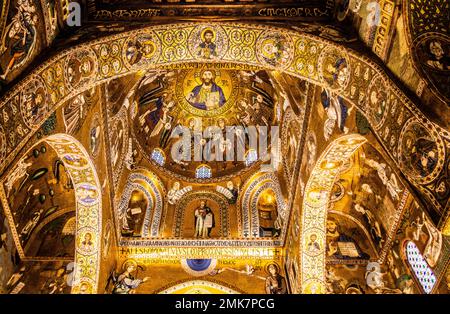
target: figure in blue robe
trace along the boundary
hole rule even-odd
[[[216,47],[217,49],[217,45],[213,42],[214,34],[212,30],[206,30],[204,33],[202,43],[200,43],[197,49],[197,55],[202,58],[206,59],[210,59],[213,57],[217,57]]]
[[[344,131],[344,129],[348,115],[348,109],[343,98],[339,96],[334,96],[327,90],[323,90],[321,94],[321,99],[324,109],[332,109],[328,111],[328,118],[336,121],[341,131]]]
[[[226,99],[222,88],[209,78],[206,79],[202,77],[203,84],[198,86],[194,87],[187,100],[195,107],[199,109],[206,110],[210,110],[215,109],[222,106],[226,103]],[[208,99],[209,101],[209,107],[208,104]],[[210,71],[205,71],[206,73]]]

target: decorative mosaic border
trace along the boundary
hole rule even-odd
[[[363,137],[359,135],[349,135],[340,138],[331,143],[318,160],[307,183],[303,200],[302,223],[301,221],[302,230],[300,239],[301,255],[301,281],[302,293],[311,294],[326,293],[326,283],[325,279],[326,269],[326,225],[330,195],[335,182],[345,161],[351,157],[357,149],[363,145],[367,140]],[[315,235],[320,248],[319,252],[308,252],[308,246],[311,235]]]
[[[76,208],[77,225],[76,230],[75,260],[74,279],[72,289],[73,293],[91,293],[96,293],[98,288],[98,283],[100,264],[100,251],[102,227],[102,208],[101,195],[102,189],[94,166],[87,152],[82,145],[77,140],[70,136],[65,134],[55,134],[36,143],[46,142],[54,149],[63,162],[66,168],[69,173],[75,188]],[[0,197],[7,216],[18,252],[22,259],[29,259],[25,255],[10,211],[2,182],[0,185]],[[84,239],[85,233],[90,233],[93,243],[92,247],[88,251],[82,250],[79,245]],[[80,164],[84,166],[73,165],[64,158],[65,155],[75,156],[81,160]],[[93,191],[93,195],[88,201],[81,192],[86,185]]]
[[[120,217],[122,212],[128,205],[129,199],[133,190],[137,189],[143,192],[149,200],[149,206],[146,211],[142,232],[142,237],[158,237],[159,233],[164,205],[163,196],[165,193],[165,189],[161,180],[152,172],[143,168],[138,168],[128,176],[127,187],[122,196],[120,201],[116,206],[118,212],[116,212],[116,221]],[[148,185],[150,189],[149,190],[139,182],[141,181]],[[119,220],[117,225],[121,226]],[[154,207],[153,214],[151,213]],[[132,188],[128,187],[131,185]]]
[[[224,68],[231,63],[244,69],[256,66],[283,72],[332,90],[357,107],[366,116],[373,127],[374,123],[371,113],[375,108],[370,104],[370,85],[376,76],[380,76],[388,83],[386,87],[391,96],[389,107],[384,114],[394,115],[402,126],[420,125],[427,134],[436,144],[438,150],[436,166],[431,172],[422,177],[414,173],[403,161],[401,157],[412,153],[403,149],[402,134],[409,129],[389,129],[389,118],[378,130],[373,128],[374,133],[386,152],[407,177],[409,182],[424,196],[428,202],[446,217],[444,232],[450,232],[450,219],[448,219],[448,198],[443,199],[438,196],[441,185],[433,184],[444,177],[448,162],[446,158],[450,133],[428,120],[413,103],[390,78],[384,69],[366,56],[362,56],[346,47],[300,31],[264,25],[254,25],[239,23],[212,23],[186,23],[152,26],[92,41],[61,52],[39,66],[28,76],[9,91],[0,101],[0,109],[8,113],[21,112],[0,128],[0,168],[2,172],[11,162],[51,114],[70,98],[92,87],[138,71],[190,62],[205,63],[213,62],[223,64]],[[197,34],[209,27],[222,36],[224,41],[218,58],[213,60],[201,58],[193,52],[200,39]],[[126,52],[128,44],[142,40],[153,43],[155,53],[144,57],[138,63],[129,64]],[[79,60],[86,57],[93,66],[91,71],[70,80],[68,71],[64,71],[72,60]],[[345,60],[349,75],[339,83],[328,78],[325,69],[338,60]],[[312,275],[310,283],[303,277],[304,291],[320,291],[323,283],[320,270],[323,263],[318,262],[308,273]],[[37,113],[31,114],[26,99],[30,98],[37,90],[41,91],[45,102],[37,107]],[[282,51],[276,56],[266,55],[262,48],[273,42],[280,44]],[[306,267],[308,257],[304,256],[302,265]],[[444,181],[444,188],[449,189]],[[320,212],[327,211],[323,207]]]
[[[241,210],[242,220],[242,232],[241,236],[245,238],[259,238],[259,218],[257,206],[257,202],[260,195],[264,190],[270,188],[275,192],[277,200],[278,210],[278,214],[283,218],[283,228],[279,239],[283,239],[288,225],[288,208],[285,203],[284,198],[279,185],[278,177],[273,173],[265,173],[255,179],[254,175],[243,184],[246,188],[245,192],[240,194],[237,204]]]
[[[7,146],[0,142],[0,147],[6,146],[0,153],[2,170],[8,164],[53,111],[71,97],[91,87],[137,71],[189,62],[206,63],[222,63],[225,68],[230,62],[243,68],[257,66],[272,70],[278,70],[332,90],[339,93],[343,98],[357,106],[367,117],[372,109],[368,97],[368,87],[375,76],[380,75],[390,84],[386,87],[392,95],[393,101],[402,104],[405,120],[412,120],[425,128],[430,138],[437,142],[439,150],[438,159],[434,172],[425,177],[419,177],[398,159],[398,151],[402,146],[397,136],[392,137],[389,130],[385,128],[382,134],[375,130],[376,135],[386,151],[408,177],[409,181],[417,187],[437,209],[444,211],[446,201],[439,198],[437,188],[428,184],[443,172],[445,159],[446,149],[442,139],[450,139],[450,133],[429,121],[386,75],[384,70],[367,57],[363,57],[343,46],[309,34],[266,25],[254,25],[235,23],[183,23],[174,28],[171,24],[153,26],[103,38],[63,51],[38,67],[27,77],[8,92],[3,98],[0,105],[2,109],[15,110],[10,106],[21,109],[22,119],[15,119],[15,128],[5,125],[3,132],[8,133]],[[210,27],[223,37],[223,44],[218,58],[213,60],[200,58],[193,52],[200,39],[196,37],[200,31]],[[129,43],[144,41],[154,44],[154,54],[148,55],[135,64],[129,64],[126,52]],[[336,61],[336,57],[345,60],[351,75],[340,85],[327,79],[326,65]],[[63,70],[70,62],[81,58],[89,59],[94,68],[88,73],[80,74],[73,79],[69,79],[70,74]],[[24,100],[39,87],[48,102],[34,115],[30,115]],[[282,52],[277,56],[266,56],[261,48],[273,41],[282,43]],[[58,75],[56,69],[60,69],[62,73]],[[3,134],[0,138],[7,137]]]
[[[182,289],[190,287],[197,285],[200,285],[219,290],[226,294],[243,294],[246,292],[240,291],[236,288],[232,288],[228,285],[217,281],[195,280],[189,280],[187,281],[179,282],[179,281],[163,288],[154,292],[158,294],[172,294]]]
[[[149,239],[123,239],[119,242],[119,246],[124,247],[227,247],[250,248],[283,247],[283,241],[275,239],[271,240],[257,239],[253,240],[234,238],[236,239],[230,238],[225,240],[219,239],[203,239],[199,240],[195,239],[155,239],[147,238]]]

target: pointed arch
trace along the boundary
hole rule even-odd
[[[445,157],[449,152],[450,133],[425,117],[422,113],[386,72],[385,68],[346,46],[302,31],[272,26],[225,22],[217,23],[192,22],[175,24],[180,36],[172,36],[173,24],[155,25],[104,37],[94,41],[84,43],[56,54],[14,86],[0,100],[0,109],[7,114],[12,113],[16,117],[0,127],[0,172],[8,165],[48,118],[70,98],[97,85],[134,73],[144,73],[149,69],[167,66],[182,67],[188,63],[206,67],[213,63],[222,68],[248,69],[261,68],[282,72],[333,91],[357,107],[368,120],[374,133],[388,155],[405,174],[411,184],[415,186],[432,206],[445,215],[440,224],[448,234],[450,210],[448,206],[449,192],[443,198],[439,193],[450,190],[444,179],[448,162]],[[436,164],[424,174],[414,172],[411,164],[403,162],[401,156],[410,156],[415,146],[407,145],[405,135],[411,128],[421,125],[421,132],[434,143]],[[206,60],[195,53],[198,36],[207,28],[213,30],[221,43],[216,60]],[[377,110],[371,103],[369,97],[374,86],[382,88],[389,97],[381,120],[377,120],[375,114]],[[132,63],[127,55],[127,46],[151,45],[153,52]],[[73,76],[76,69],[67,70],[75,60],[83,60],[91,65],[91,71],[76,80]],[[277,40],[283,48],[279,55],[268,57],[264,55],[264,47]],[[406,127],[398,131],[386,126],[392,122]],[[64,69],[62,77],[54,78],[54,68]],[[426,186],[433,181],[440,182],[438,188],[431,190]],[[29,102],[38,91],[40,96],[37,101]],[[236,31],[247,35],[234,38]],[[344,70],[339,70],[340,77],[337,81],[337,65]],[[174,46],[181,48],[175,51]],[[243,42],[242,38],[250,39]]]
[[[329,200],[333,186],[338,177],[341,168],[350,157],[367,141],[365,137],[357,134],[352,134],[341,137],[332,142],[327,148],[318,160],[306,185],[303,202],[301,226],[302,230],[300,242],[301,252],[301,285],[302,293],[311,294],[319,294],[326,293],[325,273],[326,251],[326,223],[328,214]],[[319,252],[309,252],[308,245],[311,235],[315,235],[320,248]]]
[[[164,204],[163,199],[166,191],[164,185],[160,179],[155,173],[143,168],[137,168],[134,172],[129,175],[128,179],[127,188],[124,192],[117,207],[116,219],[119,219],[123,214],[126,209],[132,191],[137,189],[145,194],[150,206],[147,206],[142,229],[142,237],[156,237],[159,235],[163,209]]]

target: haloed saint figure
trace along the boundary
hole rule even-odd
[[[214,32],[210,29],[206,29],[203,33],[201,37],[202,37],[202,41],[199,45],[197,49],[197,53],[199,57],[206,59],[210,59],[217,56],[216,48],[217,48],[216,44],[213,42],[215,36]]]
[[[205,70],[201,75],[202,84],[196,86],[190,93],[187,98],[188,102],[193,106],[199,109],[206,110],[213,110],[222,107],[226,103],[226,99],[222,88],[215,83],[215,75],[213,71],[209,70]]]

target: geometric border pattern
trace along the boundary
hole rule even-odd
[[[340,170],[345,163],[354,153],[359,148],[367,141],[364,137],[355,134],[340,137],[331,143],[318,160],[306,185],[303,202],[302,219],[301,225],[302,229],[300,240],[301,252],[301,281],[302,293],[309,294],[317,294],[326,293],[326,230],[326,226],[330,197],[332,189],[340,173]],[[309,242],[312,235],[316,236],[318,246],[321,250],[315,251],[308,250]]]

